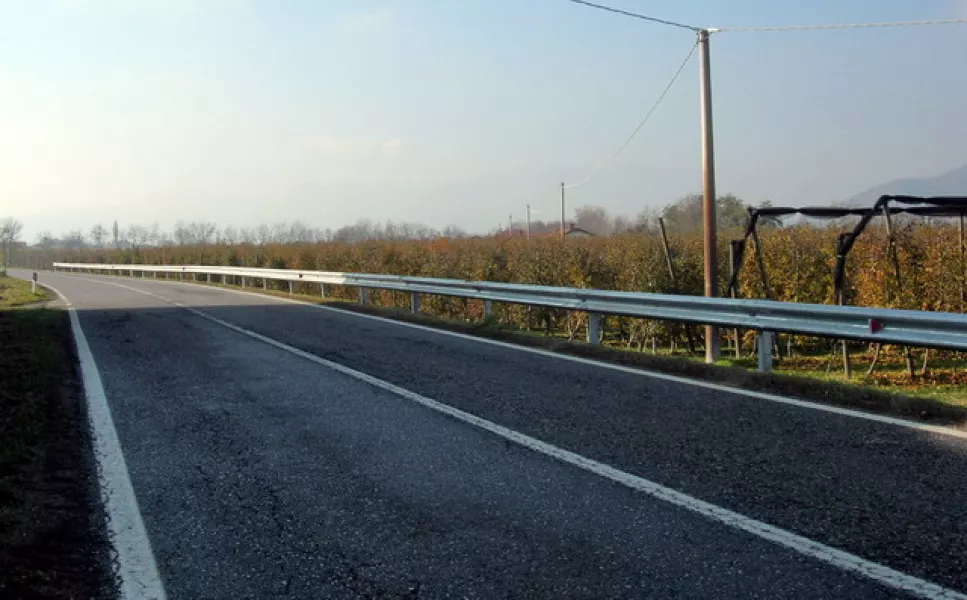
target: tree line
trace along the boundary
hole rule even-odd
[[[314,227],[301,220],[283,221],[251,227],[220,226],[212,221],[180,221],[169,231],[162,230],[157,223],[147,226],[136,224],[122,227],[115,219],[108,228],[99,222],[87,230],[75,229],[58,236],[46,230],[36,236],[34,247],[45,250],[98,248],[103,249],[250,244],[259,246],[283,244],[308,244],[324,242],[357,242],[381,240],[426,240],[442,238],[457,239],[495,235],[524,235],[528,223],[514,220],[505,228],[497,228],[482,236],[473,235],[454,225],[438,229],[418,223],[388,221],[384,222],[364,219],[336,229]],[[686,234],[702,230],[702,195],[694,194],[682,198],[660,209],[648,208],[633,216],[609,213],[604,207],[589,205],[577,207],[569,224],[598,236],[608,236],[631,232],[657,234],[661,221],[669,234]],[[732,194],[717,199],[717,214],[720,229],[742,228],[748,217],[748,203]],[[560,221],[531,220],[528,230],[535,236],[555,234],[560,230]],[[9,239],[16,242],[22,227]]]

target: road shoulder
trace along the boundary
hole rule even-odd
[[[82,388],[77,370],[68,315],[65,311],[40,308],[0,309],[0,445],[0,596],[7,598],[97,598],[113,596],[110,549],[98,500],[98,486]]]

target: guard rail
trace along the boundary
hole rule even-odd
[[[967,314],[795,303],[747,299],[736,299],[560,287],[391,275],[238,267],[182,265],[133,265],[70,263],[54,263],[55,270],[134,275],[178,274],[180,278],[205,276],[210,283],[214,275],[224,283],[239,283],[244,287],[252,280],[261,281],[264,288],[269,280],[288,281],[290,293],[295,282],[320,284],[324,297],[330,285],[357,287],[360,292],[360,301],[366,303],[370,288],[412,293],[412,312],[419,312],[421,294],[450,296],[483,300],[485,316],[491,315],[493,301],[585,312],[589,315],[588,342],[601,343],[601,315],[623,316],[756,330],[759,336],[759,368],[763,371],[772,370],[772,332],[791,333],[818,337],[961,351],[967,351]]]

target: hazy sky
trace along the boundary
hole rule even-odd
[[[210,220],[240,226],[294,219],[334,228],[361,218],[403,220],[485,231],[532,206],[537,218],[557,217],[559,181],[580,181],[616,150],[663,88],[694,42],[692,33],[597,11],[560,0],[0,0],[0,215],[21,218],[29,241],[41,230],[89,229],[95,222],[170,226],[175,220]],[[779,33],[720,33],[711,39],[719,192],[792,204],[833,202],[895,177],[938,174],[967,162],[967,24],[918,28]],[[698,190],[701,185],[697,54],[654,117],[620,158],[587,184],[569,191],[569,205],[596,204],[629,215]],[[702,26],[797,24],[967,17],[967,0],[678,0],[609,0],[612,5]]]

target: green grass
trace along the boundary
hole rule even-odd
[[[27,281],[3,275],[0,275],[0,309],[18,307],[35,303],[46,300],[48,297],[47,291],[41,286],[37,286],[36,294],[31,292],[31,283]]]
[[[913,397],[929,399],[957,406],[967,407],[967,384],[950,384],[934,379],[940,374],[945,374],[951,370],[937,366],[926,377],[917,375],[910,381],[903,365],[892,364],[876,368],[878,374],[893,376],[890,383],[882,383],[882,378],[866,376],[865,365],[848,380],[841,370],[826,373],[825,369],[805,369],[795,370],[797,374],[823,381],[829,381],[858,386],[866,386],[881,390],[898,392]]]

